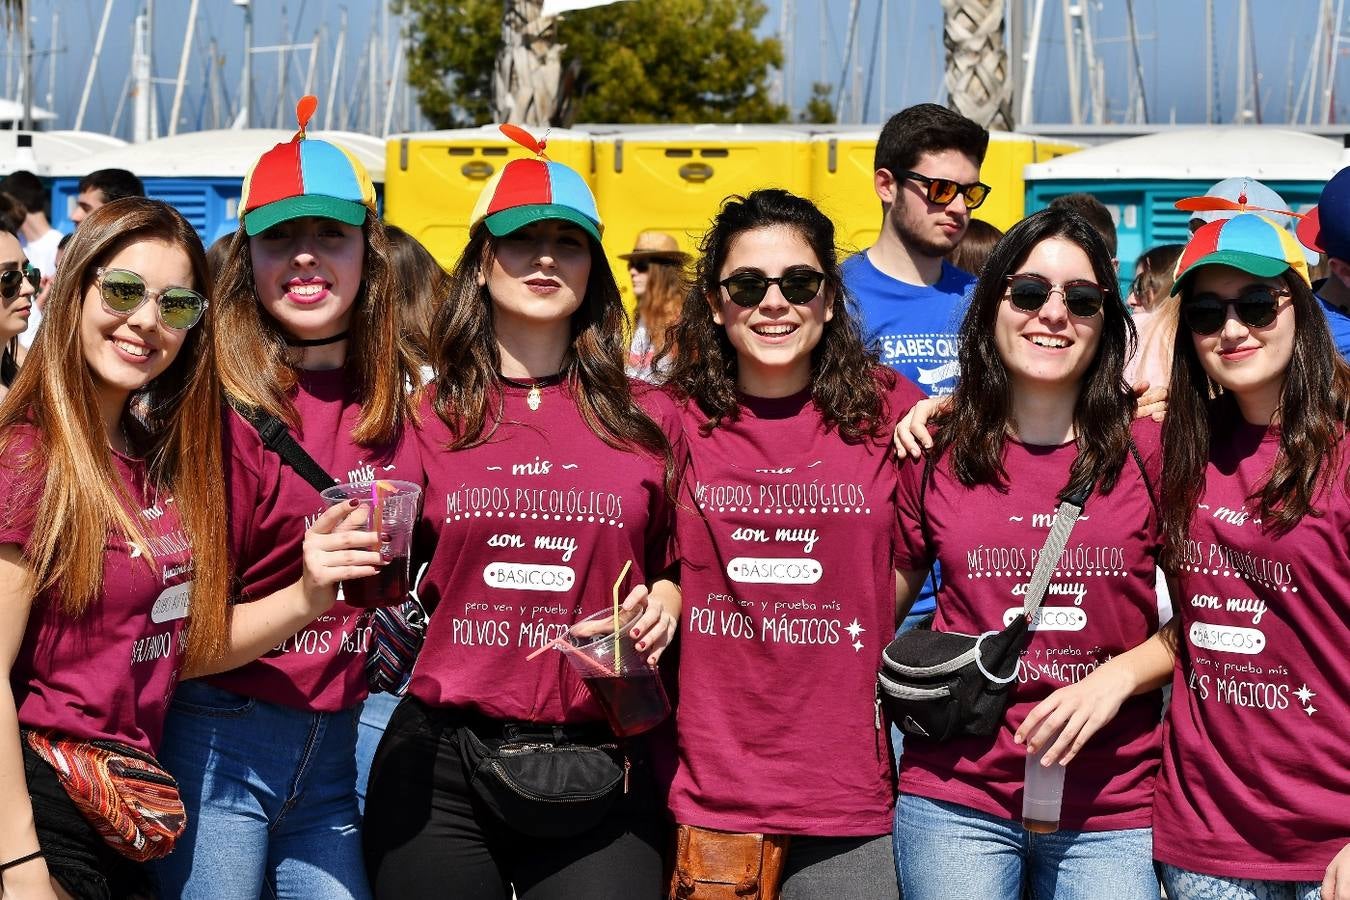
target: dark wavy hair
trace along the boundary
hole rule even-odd
[[[1262,530],[1277,536],[1288,532],[1306,515],[1321,515],[1312,505],[1336,472],[1350,411],[1350,369],[1335,348],[1325,316],[1309,285],[1289,269],[1280,277],[1291,296],[1296,332],[1279,406],[1280,447],[1268,478],[1248,499],[1259,500]],[[1190,330],[1180,324],[1176,330],[1167,411],[1163,432],[1162,517],[1165,561],[1171,565],[1181,560],[1192,516],[1205,486],[1205,470],[1214,436],[1242,419],[1235,396],[1210,379],[1199,361]],[[1194,277],[1184,279],[1181,293],[1182,307],[1193,295]],[[1345,488],[1350,491],[1350,475]]]
[[[493,303],[488,287],[478,280],[491,266],[497,240],[481,222],[475,229],[450,275],[448,295],[438,308],[430,326],[430,362],[434,372],[431,388],[432,407],[453,435],[448,449],[461,449],[487,442],[496,426],[504,400],[500,379],[500,349],[495,336]],[[571,340],[560,371],[587,425],[604,442],[617,449],[642,449],[665,461],[667,491],[673,491],[674,465],[670,443],[661,428],[634,400],[632,386],[623,369],[627,354],[627,316],[612,270],[600,244],[588,237],[591,265],[585,293],[571,320]]]
[[[1031,215],[1015,225],[995,247],[976,286],[959,334],[959,378],[948,411],[937,418],[940,426],[934,441],[934,454],[951,453],[951,469],[962,485],[1005,484],[1007,475],[1002,462],[1006,436],[1012,425],[1012,384],[995,342],[995,322],[1007,289],[1007,277],[1021,266],[1035,247],[1047,239],[1060,238],[1081,247],[1090,260],[1096,280],[1106,294],[1101,334],[1095,355],[1084,375],[1073,415],[1078,453],[1061,497],[1085,488],[1092,480],[1104,494],[1113,488],[1128,450],[1135,398],[1123,379],[1123,368],[1135,341],[1135,331],[1122,300],[1111,256],[1100,233],[1073,209],[1049,208]]]
[[[886,426],[882,390],[895,384],[895,374],[879,367],[878,357],[862,341],[858,315],[844,287],[836,250],[833,222],[810,201],[781,189],[766,189],[727,198],[702,241],[694,281],[678,318],[666,333],[665,349],[653,367],[680,398],[695,400],[708,418],[699,428],[705,435],[724,421],[736,421],[740,415],[737,395],[738,355],[723,327],[714,321],[712,306],[720,296],[719,275],[735,236],[759,228],[782,227],[794,229],[813,248],[826,278],[822,290],[833,306],[833,317],[823,325],[822,337],[811,355],[811,395],[828,428],[835,428],[849,442],[875,438]]]

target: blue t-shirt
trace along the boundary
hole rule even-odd
[[[882,362],[914,381],[928,396],[945,396],[953,391],[958,371],[957,334],[967,306],[967,297],[977,278],[943,261],[940,279],[932,286],[910,284],[891,277],[874,267],[864,250],[847,259],[842,265],[844,284],[859,305],[864,340],[878,344]]]
[[[939,279],[933,286],[908,284],[881,272],[862,251],[844,261],[842,268],[845,287],[858,303],[864,340],[878,345],[882,362],[916,383],[928,396],[942,396],[952,393],[959,370],[957,336],[976,278],[944,261]],[[925,579],[909,615],[927,614],[936,609],[932,579]],[[933,576],[940,577],[940,571],[935,564]]]
[[[1318,294],[1318,299],[1325,313],[1327,322],[1334,344],[1343,358],[1350,362],[1350,316],[1339,307],[1329,303]],[[1313,287],[1320,288],[1324,281],[1320,281]]]

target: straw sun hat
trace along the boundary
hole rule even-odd
[[[624,260],[635,260],[664,261],[680,265],[687,263],[691,256],[680,250],[675,238],[668,233],[657,231],[643,231],[638,234],[633,251],[618,257]]]

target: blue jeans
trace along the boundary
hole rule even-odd
[[[385,731],[389,719],[401,698],[395,694],[383,693],[371,693],[363,705],[358,725],[356,752],[356,795],[359,808],[363,814],[370,769],[376,749]]]
[[[1159,863],[1160,871],[1169,900],[1321,900],[1321,883],[1240,879],[1214,876],[1194,872],[1163,863]]]
[[[1150,828],[1090,832],[1062,830],[1051,834],[1028,833],[1021,824],[963,806],[902,793],[897,809],[898,866],[904,900],[945,900],[959,896],[989,900],[1020,900],[1025,884],[1032,900],[1097,900],[1108,896],[1114,900],[1159,900],[1160,890],[1152,859],[1152,836]]]
[[[357,707],[337,713],[309,713],[262,702],[193,680],[178,686],[168,717],[159,760],[178,779],[189,822],[173,853],[154,865],[163,896],[220,900],[257,900],[262,897],[314,900],[369,900],[370,894],[362,860],[359,821],[354,789]]]

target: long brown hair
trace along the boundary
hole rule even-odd
[[[363,285],[354,302],[346,364],[362,412],[351,436],[356,443],[369,447],[394,441],[404,424],[413,420],[414,412],[409,386],[417,384],[420,377],[414,352],[400,331],[396,292],[400,290],[389,262],[389,243],[379,218],[368,214],[363,227],[364,242]],[[231,399],[267,411],[297,429],[301,423],[288,393],[298,382],[297,369],[288,361],[285,333],[259,301],[253,277],[249,238],[241,224],[231,240],[226,263],[217,274],[213,299],[217,307],[216,350],[225,391]]]
[[[937,417],[940,427],[934,439],[934,458],[950,450],[952,472],[963,485],[990,484],[1002,486],[1006,480],[1003,458],[1008,431],[1013,426],[1012,385],[995,340],[996,319],[1010,276],[1039,243],[1059,237],[1080,247],[1090,260],[1096,280],[1104,294],[1102,331],[1095,354],[1083,377],[1073,414],[1078,454],[1061,497],[1086,488],[1093,480],[1104,494],[1113,489],[1128,450],[1135,401],[1123,378],[1123,367],[1136,337],[1121,297],[1111,256],[1100,233],[1073,209],[1050,207],[1021,220],[997,243],[981,274],[959,332],[959,377],[947,412]]]
[[[431,397],[434,410],[454,435],[448,449],[467,448],[487,441],[504,400],[499,379],[500,349],[495,336],[492,299],[487,287],[478,280],[491,267],[496,240],[480,222],[451,274],[449,297],[441,305],[432,324],[431,361],[435,373]],[[665,432],[634,402],[630,381],[624,373],[626,315],[617,284],[600,244],[588,237],[592,265],[583,298],[570,323],[572,339],[563,360],[562,374],[588,427],[607,444],[618,449],[640,448],[664,460],[668,490],[672,487],[673,457]]]
[[[386,225],[386,234],[389,241],[391,267],[403,291],[398,310],[401,320],[401,331],[413,350],[419,364],[430,362],[430,330],[437,310],[449,293],[449,275],[426,248],[411,235],[397,226]]]
[[[637,305],[636,318],[646,327],[651,343],[659,350],[667,329],[678,317],[688,287],[683,265],[678,261],[654,257],[648,263],[646,288]]]
[[[1287,533],[1306,515],[1319,515],[1313,504],[1336,472],[1350,416],[1350,368],[1337,353],[1324,315],[1309,285],[1288,269],[1280,278],[1290,293],[1296,331],[1291,359],[1286,372],[1279,406],[1280,446],[1268,478],[1248,499],[1259,501],[1262,530],[1275,536]],[[1193,513],[1205,487],[1205,473],[1213,437],[1243,419],[1234,396],[1209,378],[1198,358],[1190,330],[1178,326],[1174,345],[1167,414],[1163,425],[1163,460],[1162,499],[1165,560],[1171,565],[1181,561]],[[1193,292],[1194,277],[1185,279],[1181,292],[1183,307]]]
[[[694,399],[708,418],[699,428],[706,435],[724,421],[737,421],[740,407],[737,395],[738,355],[724,328],[715,321],[709,299],[720,295],[719,274],[736,235],[759,228],[786,227],[796,231],[813,249],[825,277],[822,292],[833,299],[833,315],[823,326],[821,339],[811,353],[811,395],[827,427],[835,428],[849,442],[878,436],[885,427],[882,388],[896,383],[894,373],[879,367],[878,357],[863,344],[856,312],[844,287],[834,239],[834,224],[811,201],[780,189],[767,189],[728,198],[701,242],[695,282],[676,322],[670,329],[666,347],[653,367],[681,398]],[[665,358],[671,358],[668,370],[661,366]]]
[[[191,263],[194,286],[203,290],[209,281],[201,240],[183,216],[162,201],[127,198],[104,205],[84,220],[70,243],[46,301],[45,321],[0,411],[0,455],[9,453],[17,427],[31,423],[42,436],[32,458],[19,464],[45,466],[46,479],[34,501],[35,523],[26,559],[34,571],[36,592],[57,589],[63,614],[79,616],[101,597],[105,547],[109,531],[119,532],[142,549],[147,565],[155,565],[142,531],[127,504],[139,499],[123,496],[100,415],[93,378],[83,353],[80,326],[86,294],[93,288],[97,269],[128,246],[145,241],[161,241],[182,249]],[[186,648],[189,665],[222,654],[228,641],[228,577],[221,435],[222,406],[213,339],[215,309],[209,308],[199,323],[189,330],[173,363],[129,401],[123,422],[144,454],[152,484],[173,494],[181,524],[192,548],[194,569]],[[138,421],[132,409],[144,411]]]

